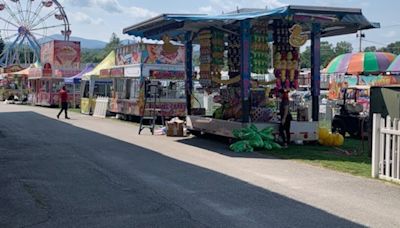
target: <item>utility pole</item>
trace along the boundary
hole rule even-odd
[[[362,52],[362,39],[365,38],[365,33],[362,32],[362,30],[359,30],[359,33],[357,33],[356,37],[359,38],[359,52]]]

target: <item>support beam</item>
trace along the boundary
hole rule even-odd
[[[240,66],[241,88],[242,110],[242,122],[247,124],[250,120],[250,104],[249,100],[250,94],[250,81],[251,77],[250,54],[251,41],[250,26],[250,20],[241,20],[240,23],[240,32],[241,36],[240,43]]]
[[[193,89],[193,78],[192,80],[193,74],[193,67],[192,60],[193,56],[192,54],[193,50],[192,39],[192,33],[188,31],[185,35],[185,47],[186,55],[185,59],[186,77],[186,89],[185,87],[186,93],[186,94],[187,115],[191,115],[191,111],[192,107],[191,100]]]
[[[321,63],[320,58],[320,41],[321,33],[320,24],[313,24],[312,26],[311,37],[311,84],[312,106],[312,120],[315,121],[319,121],[319,105],[320,85],[320,67]]]
[[[153,28],[144,32],[143,35],[143,37],[151,37],[159,34],[166,33],[166,32],[176,30],[183,27],[184,26],[184,22],[174,22],[176,23],[162,24],[161,22],[159,27],[157,27]]]

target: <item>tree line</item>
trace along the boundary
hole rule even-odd
[[[89,49],[83,48],[81,54],[81,62],[85,64],[86,63],[98,63],[102,61],[111,51],[115,49],[121,45],[121,41],[119,37],[114,33],[112,33],[112,34],[109,41],[105,47],[106,48],[100,49]]]
[[[321,67],[323,68],[327,66],[332,59],[341,54],[349,53],[353,52],[353,48],[351,43],[345,41],[339,42],[335,46],[327,41],[323,41],[320,48],[321,52]],[[363,49],[364,52],[386,52],[391,53],[396,55],[400,55],[400,40],[395,42],[391,43],[386,46],[379,48],[375,46],[368,46]],[[307,46],[305,50],[301,54],[301,68],[311,68],[311,51],[310,46]]]

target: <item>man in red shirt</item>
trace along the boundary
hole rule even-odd
[[[57,116],[58,119],[59,117],[63,110],[64,112],[65,110],[65,119],[71,119],[68,116],[67,112],[68,106],[68,94],[65,86],[63,86],[59,93],[59,95],[61,103],[61,109]]]

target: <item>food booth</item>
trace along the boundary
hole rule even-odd
[[[183,45],[174,45],[165,40],[164,44],[156,43],[139,43],[123,46],[116,49],[116,66],[104,71],[103,74],[108,74],[113,80],[113,92],[109,107],[110,112],[127,116],[139,116],[143,115],[145,103],[145,83],[159,83],[159,96],[155,104],[148,103],[147,106],[155,105],[157,107],[146,107],[149,108],[155,108],[160,110],[159,115],[165,117],[186,116],[185,78],[186,78],[184,63],[185,50]]]
[[[18,65],[14,65],[3,69],[3,72],[0,77],[0,100],[6,100],[11,96],[17,96],[21,102],[23,100],[28,97],[28,78],[29,68],[24,69]]]
[[[75,75],[70,77],[64,78],[64,82],[67,89],[67,91],[72,91],[73,96],[72,99],[72,107],[76,108],[76,107],[80,105],[80,96],[81,80],[84,74],[89,72],[93,70],[94,68],[94,64],[88,64],[81,72]]]
[[[182,14],[164,14],[124,29],[123,33],[139,37],[159,40],[166,37],[184,44],[186,49],[186,82],[187,125],[188,129],[194,132],[205,132],[224,136],[232,137],[232,130],[245,127],[252,122],[260,128],[271,126],[277,129],[279,124],[277,117],[279,98],[273,98],[278,90],[296,90],[298,86],[300,48],[307,40],[311,39],[312,61],[311,77],[312,119],[301,119],[299,114],[292,123],[291,131],[293,135],[293,140],[316,140],[319,116],[320,74],[320,38],[353,33],[363,29],[378,28],[379,24],[369,22],[363,15],[360,9],[329,7],[295,6],[290,5],[270,10],[263,9],[248,11],[239,11],[215,16]],[[193,44],[200,44],[200,69],[198,82],[206,95],[215,94],[213,100],[221,105],[210,116],[204,115],[204,111],[192,109],[193,79]],[[277,80],[273,81],[276,89],[270,89],[271,82],[251,77],[251,73],[266,74],[268,67],[268,55],[272,51],[274,74]],[[222,68],[229,68],[229,80],[222,80],[221,75]],[[290,109],[295,114],[305,107],[295,106]]]
[[[96,102],[96,98],[99,96],[107,97],[111,97],[112,81],[109,77],[101,77],[101,73],[104,69],[108,69],[113,66],[115,66],[115,51],[111,51],[100,63],[91,70],[83,74],[81,79],[80,90],[80,109],[82,114],[86,114],[88,115],[93,113],[95,106]]]
[[[80,42],[76,41],[69,41],[53,40],[41,45],[41,66],[33,67],[29,69],[29,78],[28,76],[30,91],[28,102],[34,105],[47,106],[59,106],[60,103],[59,98],[59,92],[62,86],[65,85],[64,79],[76,75],[81,71],[80,66]],[[69,97],[69,104],[71,105],[79,103],[79,95],[74,91],[72,86],[66,85]]]

